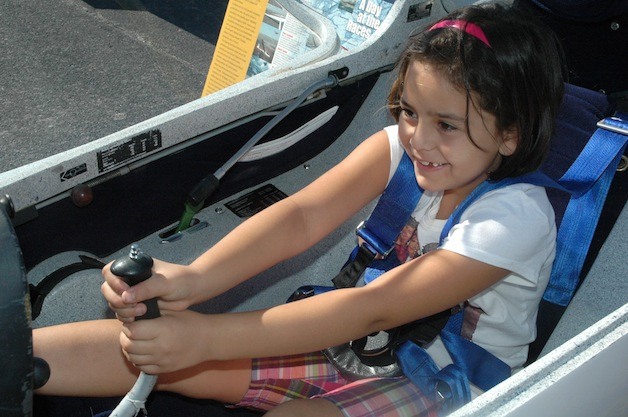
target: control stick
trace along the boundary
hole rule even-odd
[[[129,255],[118,259],[111,265],[111,272],[119,277],[131,286],[135,285],[151,277],[153,261],[151,257],[143,253],[137,244],[132,244]],[[157,382],[157,376],[148,374],[141,372],[137,381],[131,390],[122,400],[109,416],[112,417],[132,417],[137,416],[141,410],[146,415],[145,403],[148,396]],[[145,301],[147,308],[147,312],[143,315],[135,318],[136,320],[147,319],[153,319],[160,316],[156,298]]]
[[[148,279],[152,274],[151,269],[153,265],[153,259],[142,251],[137,244],[133,244],[127,257],[123,257],[116,260],[111,267],[111,272],[115,275],[119,277],[130,286],[136,285]],[[156,298],[144,302],[147,307],[147,312],[143,315],[136,318],[137,320],[144,319],[152,319],[160,316]]]

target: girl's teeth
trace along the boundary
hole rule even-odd
[[[424,166],[428,166],[437,167],[442,165],[444,165],[439,163],[427,162],[419,161],[420,164]]]

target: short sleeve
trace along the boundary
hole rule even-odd
[[[514,184],[488,193],[476,201],[462,214],[460,222],[453,227],[443,243],[442,248],[512,272],[506,279],[514,284],[529,286],[537,285],[540,272],[553,258],[555,251],[556,230],[554,213],[544,188],[528,184]]]
[[[398,136],[398,125],[393,125],[383,128],[388,137],[390,147],[391,155],[391,162],[389,175],[388,182],[392,178],[402,158],[405,151],[402,146]]]

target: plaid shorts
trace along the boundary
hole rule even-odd
[[[256,409],[266,411],[284,402],[295,399],[323,398],[334,403],[346,417],[398,417],[437,416],[437,405],[423,395],[419,389],[405,377],[389,378],[375,378],[350,381],[344,378],[328,361],[322,353],[311,353],[311,354],[259,359],[253,360],[251,384],[247,393],[236,406]]]

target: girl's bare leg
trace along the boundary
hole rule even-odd
[[[51,369],[50,381],[36,393],[39,394],[70,396],[124,396],[136,381],[138,372],[126,359],[122,353],[119,343],[121,324],[118,320],[101,320],[66,324],[33,330],[34,355],[47,361]],[[196,398],[209,398],[228,403],[238,402],[248,390],[251,373],[251,360],[207,362],[188,369],[169,374],[160,375],[156,389],[169,391]]]

